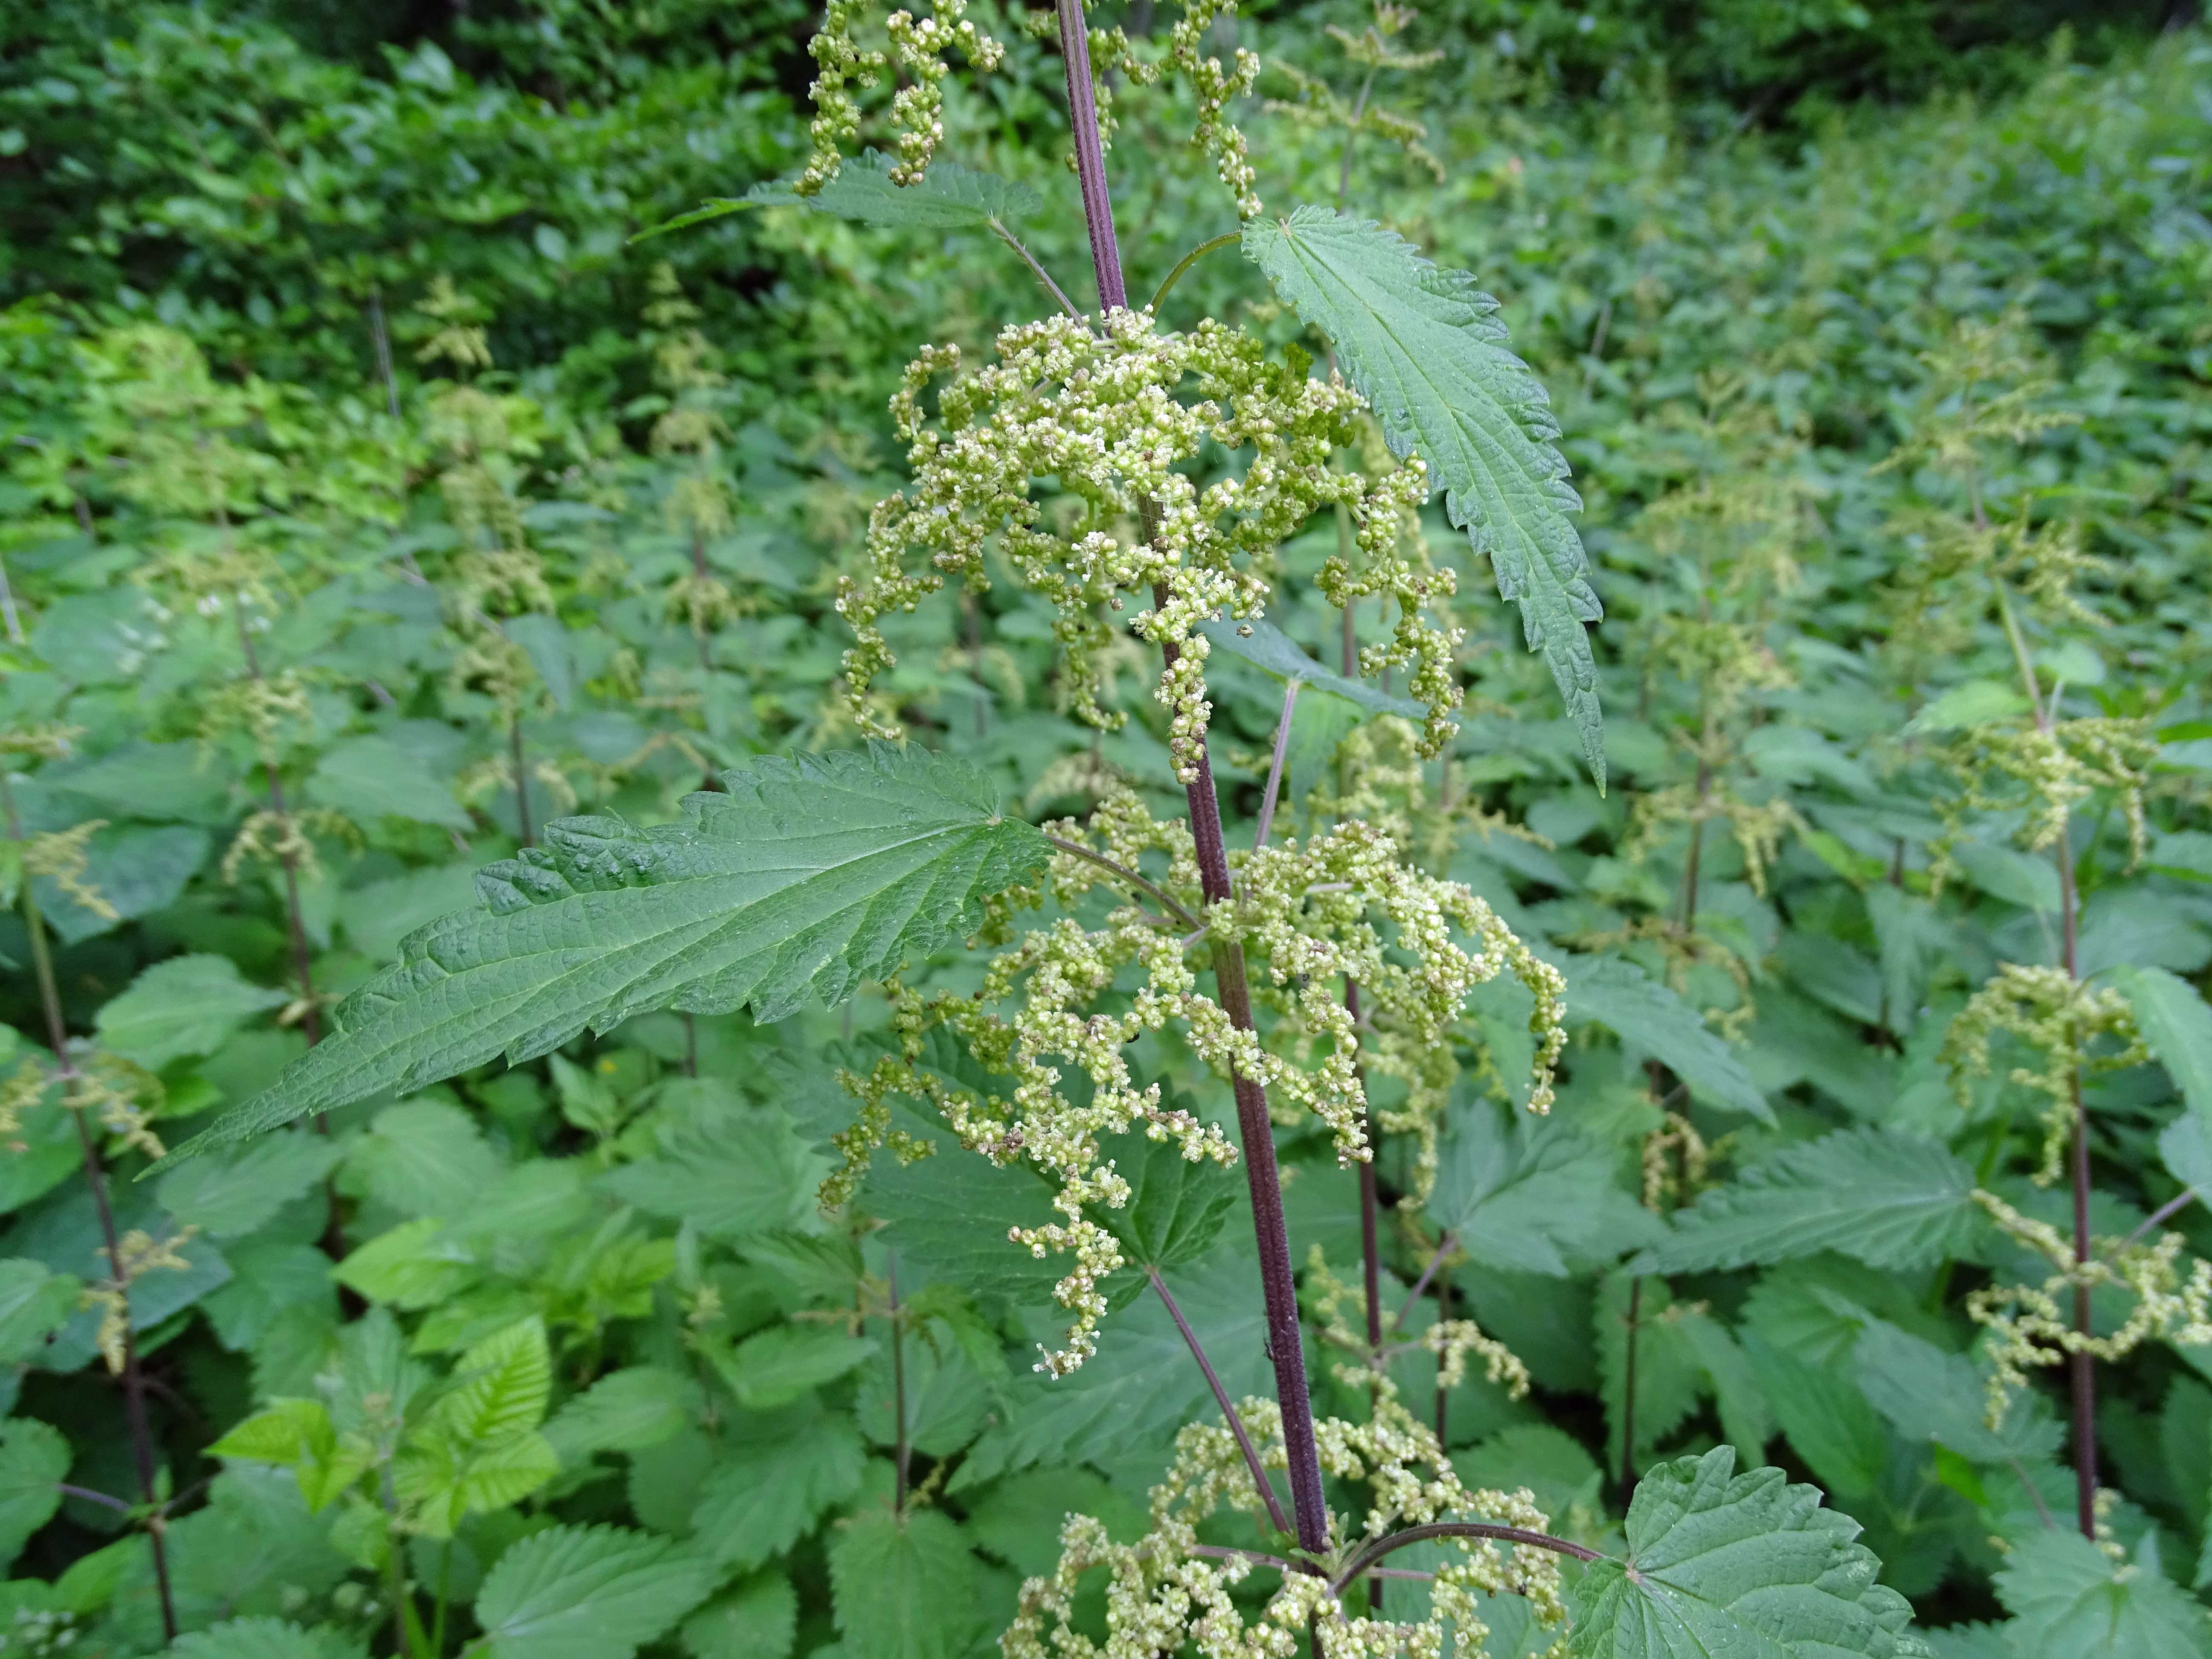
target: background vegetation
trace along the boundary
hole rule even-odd
[[[793,210],[629,239],[701,200],[791,173],[805,155],[808,11],[793,3],[180,7],[35,0],[0,19],[0,724],[9,746],[0,1110],[0,1638],[38,1653],[697,1657],[988,1651],[1076,1503],[1139,1531],[1176,1427],[1206,1405],[1182,1344],[1150,1299],[1115,1313],[1098,1359],[1057,1384],[1028,1372],[1050,1279],[973,1221],[1040,1215],[1044,1188],[956,1157],[879,1171],[826,1221],[813,1202],[850,1111],[836,1066],[864,1065],[885,1023],[880,996],[774,1024],[658,1017],[142,1183],[196,1120],[257,1093],[416,926],[472,902],[471,872],[579,810],[659,823],[721,768],[858,739],[833,690],[848,633],[831,607],[872,503],[904,482],[884,404],[925,339],[981,350],[1042,291],[999,241],[913,235]],[[1528,1486],[1565,1535],[1618,1538],[1625,1475],[1724,1440],[1802,1477],[1865,1528],[1946,1658],[2210,1652],[2212,1351],[2188,1261],[2212,1251],[2212,43],[2171,8],[1824,0],[1443,0],[1405,39],[1439,59],[1384,73],[1372,96],[1426,128],[1420,154],[1370,129],[1349,144],[1349,198],[1504,301],[1516,345],[1553,397],[1607,620],[1596,630],[1613,787],[1604,796],[1505,611],[1470,605],[1468,716],[1441,763],[1368,736],[1350,762],[1423,860],[1486,896],[1524,939],[1586,974],[1555,1119],[1572,1145],[1524,1143],[1510,1105],[1521,1008],[1476,1006],[1444,1185],[1385,1239],[1392,1309],[1461,1313],[1509,1344],[1535,1387],[1525,1400],[1474,1374],[1438,1402],[1432,1361],[1399,1356],[1470,1485]],[[1176,799],[1146,668],[1123,664],[1124,731],[1095,743],[1060,708],[1050,613],[1007,585],[895,630],[901,666],[879,683],[910,731],[969,758],[1032,817],[1081,812],[1108,769]],[[2080,1063],[2095,1170],[2094,1233],[2179,1235],[2172,1283],[2146,1267],[2097,1291],[2103,1549],[2034,1541],[2075,1503],[2061,1374],[2039,1372],[1997,1430],[1982,1420],[1990,1286],[2043,1284],[2032,1222],[2071,1226],[2065,1183],[2042,1184],[2053,1053]],[[1350,6],[1258,7],[1236,26],[1268,58],[1242,112],[1265,194],[1328,201],[1346,164]],[[1024,240],[1081,305],[1091,303],[1055,55],[1011,28],[1007,70],[947,103],[948,151],[1035,188]],[[1131,100],[1112,156],[1133,293],[1234,219],[1181,144],[1187,110]],[[1202,1271],[1234,1195],[1208,1210],[1177,1291],[1233,1395],[1266,1376],[1248,1276]],[[1356,1207],[1322,1136],[1285,1134],[1293,1246],[1340,1272],[1360,1256]],[[1279,685],[1233,665],[1218,681],[1214,757],[1248,837]],[[1279,344],[1315,343],[1234,255],[1200,264],[1164,308],[1250,319]],[[1322,697],[1297,729],[1287,811],[1318,813],[1342,744]],[[1698,1243],[1782,1187],[1788,1237]],[[1334,663],[1334,613],[1290,606],[1285,630]],[[52,939],[58,1031],[42,1006],[31,915]],[[1415,1184],[1409,1143],[1382,1164],[1386,1201]],[[1189,1087],[1193,1064],[1166,1043],[1141,1056]],[[317,1399],[333,1439],[270,1403]],[[2008,980],[2006,964],[2062,970],[2063,986]]]

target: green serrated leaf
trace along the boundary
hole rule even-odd
[[[1993,1430],[1987,1422],[1989,1399],[1984,1370],[1966,1355],[1949,1353],[1881,1319],[1865,1323],[1855,1348],[1857,1378],[1867,1400],[1909,1441],[1936,1443],[1979,1464],[2009,1464],[2014,1460],[2033,1462],[2054,1456],[2064,1438],[2040,1395],[2030,1391],[2014,1392],[2002,1421]]]
[[[2212,1010],[2190,983],[2165,969],[2130,965],[2113,969],[2112,980],[2127,998],[2144,1039],[2199,1121],[2212,1130]]]
[[[562,1526],[526,1537],[507,1550],[489,1574],[474,1605],[485,1651],[493,1659],[623,1659],[675,1625],[713,1590],[716,1574],[703,1555],[666,1540],[615,1526]]]
[[[179,1220],[218,1240],[242,1237],[262,1226],[286,1205],[311,1190],[336,1165],[344,1149],[338,1141],[301,1128],[187,1164],[162,1177],[156,1189],[161,1204]]]
[[[834,1610],[848,1652],[874,1659],[958,1659],[980,1632],[975,1587],[975,1562],[954,1523],[937,1510],[915,1509],[896,1516],[885,1508],[856,1514],[832,1539],[829,1553]]]
[[[685,1621],[679,1641],[690,1659],[783,1659],[789,1654],[796,1632],[798,1601],[790,1580],[781,1572],[766,1572],[755,1576],[711,1601]]]
[[[765,206],[805,205],[816,212],[884,227],[939,229],[985,227],[1035,215],[1042,204],[1030,186],[943,160],[933,160],[922,180],[909,185],[896,185],[889,176],[896,159],[870,149],[843,162],[835,178],[812,197],[800,197],[786,183],[755,185],[747,193],[746,203]]]
[[[12,1562],[32,1536],[52,1518],[62,1498],[57,1484],[67,1475],[72,1461],[70,1446],[60,1431],[43,1421],[25,1418],[0,1421],[0,1568]]]
[[[179,1056],[212,1053],[239,1025],[258,1013],[282,1006],[289,1000],[284,993],[250,984],[228,957],[198,953],[173,958],[143,971],[127,989],[101,1007],[94,1020],[104,1048],[155,1071]]]
[[[43,1346],[51,1334],[78,1312],[82,1283],[72,1274],[53,1273],[44,1262],[23,1259],[0,1260],[0,1363],[15,1363],[28,1358]]]
[[[1649,979],[1637,965],[1618,957],[1579,957],[1568,959],[1561,970],[1567,975],[1567,1012],[1569,1021],[1594,1020],[1614,1032],[1628,1047],[1668,1066],[1700,1098],[1771,1124],[1775,1121],[1771,1109],[1737,1055],[1672,988]]]
[[[551,1386],[551,1358],[543,1319],[534,1316],[490,1335],[465,1351],[455,1368],[453,1389],[439,1397],[426,1420],[436,1429],[468,1442],[486,1443],[503,1439],[535,1429],[544,1419]]]
[[[1674,1237],[1638,1257],[1632,1270],[1643,1273],[1699,1271],[1782,1261],[1831,1249],[1881,1268],[1929,1266],[1959,1252],[1974,1228],[1973,1172],[1939,1142],[1870,1127],[1838,1132],[1819,1140],[1788,1146],[1746,1169],[1735,1182],[1703,1194],[1695,1206],[1674,1217]]]
[[[1875,1582],[1881,1563],[1856,1540],[1857,1523],[1822,1506],[1815,1487],[1790,1484],[1781,1469],[1762,1468],[1735,1475],[1735,1452],[1727,1446],[1656,1467],[1638,1484],[1626,1521],[1628,1560],[1596,1562],[1569,1592],[1574,1617],[1568,1651],[1579,1659],[1820,1659],[1860,1654],[1872,1659],[1925,1659],[1929,1650],[1908,1630],[1911,1609],[1902,1596]]]
[[[743,1416],[726,1426],[720,1453],[699,1492],[691,1522],[719,1565],[750,1570],[789,1548],[829,1507],[851,1497],[860,1486],[866,1459],[861,1437],[847,1417],[831,1417],[811,1402],[780,1413]]]
[[[818,1226],[816,1193],[830,1164],[795,1133],[786,1113],[770,1109],[734,1112],[718,1121],[684,1127],[665,1136],[660,1153],[602,1176],[597,1185],[621,1201],[665,1219],[691,1223],[708,1237],[734,1241],[763,1233]]]
[[[2212,1197],[2212,1122],[2192,1112],[2176,1118],[2160,1134],[2158,1144],[2162,1162],[2175,1178],[2197,1193],[2200,1199]]]
[[[599,1378],[586,1390],[564,1404],[544,1427],[544,1435],[565,1465],[575,1465],[599,1450],[635,1451],[662,1443],[681,1432],[704,1402],[698,1382],[663,1366],[643,1364],[618,1370]]]
[[[1297,681],[1305,687],[1333,696],[1370,713],[1397,714],[1418,721],[1426,719],[1426,709],[1419,703],[1387,695],[1378,688],[1330,671],[1310,656],[1277,626],[1263,619],[1202,621],[1198,626],[1213,647],[1255,666],[1279,682]]]
[[[546,825],[544,847],[489,867],[478,878],[486,908],[446,917],[407,939],[399,964],[373,979],[334,1011],[331,1031],[270,1087],[171,1155],[163,1165],[383,1091],[404,1092],[505,1055],[515,1064],[659,1007],[715,1015],[748,1007],[763,1022],[785,1017],[814,995],[836,1003],[862,981],[885,977],[907,958],[963,938],[980,920],[982,898],[1042,872],[1047,845],[1035,829],[1000,811],[994,786],[967,763],[878,744],[866,751],[759,761],[726,777],[728,793],[690,796],[684,822],[641,830],[612,818],[565,818]]]
[[[1561,1119],[1537,1119],[1480,1098],[1457,1106],[1438,1152],[1438,1174],[1425,1211],[1432,1224],[1455,1237],[1458,1248],[1483,1266],[1556,1277],[1568,1274],[1571,1257],[1579,1261],[1616,1259],[1625,1251],[1655,1243],[1664,1235],[1663,1224],[1620,1187],[1613,1150],[1577,1133]]]
[[[699,207],[672,217],[629,237],[627,245],[635,246],[678,230],[768,204],[761,201],[726,198],[708,198]]]
[[[787,1403],[860,1365],[878,1350],[872,1338],[849,1335],[822,1324],[783,1324],[750,1336],[732,1348],[710,1346],[704,1350],[740,1404],[750,1410],[764,1410]]]
[[[1207,1254],[1245,1194],[1242,1175],[1210,1160],[1188,1160],[1174,1144],[1146,1140],[1127,1152],[1115,1148],[1116,1170],[1130,1182],[1131,1194],[1124,1208],[1103,1212],[1103,1218],[1121,1243],[1127,1259],[1135,1266],[1165,1271],[1181,1267]]]
[[[1497,303],[1465,272],[1440,270],[1391,232],[1322,207],[1302,206],[1286,220],[1253,219],[1244,229],[1243,249],[1302,318],[1329,337],[1350,379],[1375,409],[1394,453],[1418,453],[1444,493],[1447,515],[1492,562],[1502,598],[1519,604],[1528,647],[1542,652],[1581,735],[1585,757],[1601,790],[1606,774],[1595,666],[1585,625],[1602,618],[1582,543],[1567,515],[1582,507],[1555,442],[1559,432],[1543,386],[1508,347]]]
[[[1747,1331],[1741,1336],[1741,1346],[1762,1393],[1773,1408],[1782,1431],[1808,1468],[1833,1492],[1854,1496],[1872,1492],[1887,1465],[1891,1442],[1881,1420],[1858,1387],[1835,1370],[1809,1364]]]
[[[2015,1617],[2012,1652],[2019,1659],[2203,1659],[2212,1645],[2204,1611],[2167,1578],[2154,1558],[2155,1530],[2145,1540],[2153,1559],[2117,1563],[2099,1547],[2069,1528],[2044,1528],[2021,1537],[1995,1577],[1998,1596]]]

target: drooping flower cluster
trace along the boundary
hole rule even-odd
[[[872,89],[894,72],[901,83],[890,107],[900,160],[890,177],[903,186],[921,180],[944,136],[942,83],[950,69],[945,54],[957,46],[971,66],[988,73],[1002,61],[1005,48],[965,18],[966,0],[938,0],[928,17],[919,19],[902,8],[884,20],[887,48],[863,48],[856,37],[878,10],[871,0],[829,0],[822,28],[812,37],[808,48],[818,68],[811,91],[817,112],[811,128],[812,152],[793,190],[802,197],[816,194],[838,174],[843,148],[859,141],[863,112],[853,88]]]
[[[1418,459],[1370,477],[1330,467],[1332,452],[1355,441],[1363,400],[1339,378],[1312,380],[1301,366],[1269,363],[1257,338],[1208,320],[1188,335],[1158,332],[1147,313],[1115,312],[1102,337],[1065,316],[1010,328],[1000,334],[994,363],[961,374],[957,347],[928,348],[909,368],[891,406],[915,477],[910,488],[878,503],[870,520],[868,579],[842,582],[837,607],[860,636],[844,659],[848,695],[864,730],[896,735],[870,701],[872,684],[895,660],[877,623],[886,612],[913,607],[956,574],[977,591],[988,586],[984,550],[994,543],[1027,586],[1053,602],[1074,714],[1107,730],[1127,717],[1099,705],[1100,658],[1114,636],[1107,619],[1133,595],[1153,601],[1133,627],[1170,658],[1157,695],[1173,712],[1169,743],[1180,777],[1192,781],[1210,713],[1203,677],[1208,644],[1196,624],[1212,617],[1262,615],[1279,544],[1321,508],[1341,502],[1355,522],[1360,567],[1333,558],[1318,582],[1333,603],[1388,592],[1401,607],[1393,639],[1362,654],[1363,672],[1412,664],[1412,693],[1430,708],[1424,752],[1440,749],[1461,696],[1450,663],[1461,632],[1440,614],[1453,580],[1405,550],[1428,483]],[[1201,489],[1181,468],[1209,444],[1253,455],[1246,468]],[[1031,492],[1036,479],[1052,477],[1079,509],[1061,529]],[[921,405],[928,381],[951,371],[933,422]],[[1185,381],[1194,381],[1199,402],[1179,400]]]
[[[2018,1066],[2008,1073],[2011,1082],[2045,1096],[2045,1142],[2035,1182],[2045,1186],[2057,1178],[2068,1138],[2074,1131],[2079,1108],[2079,1079],[2085,1072],[2123,1070],[2150,1060],[2126,997],[2115,988],[2090,987],[2074,979],[2063,967],[2006,963],[1980,988],[1954,1018],[1942,1054],[1962,1105],[1968,1105],[1972,1080],[1990,1073],[1992,1042],[2000,1032],[2010,1035],[2043,1058],[2042,1069]],[[2092,1047],[2100,1036],[2112,1038],[2118,1046],[2102,1052]]]
[[[1465,1488],[1432,1433],[1389,1399],[1367,1425],[1327,1419],[1315,1424],[1322,1470],[1340,1481],[1366,1485],[1374,1495],[1357,1537],[1333,1536],[1331,1559],[1304,1565],[1201,1545],[1198,1528],[1226,1509],[1265,1522],[1261,1498],[1234,1437],[1223,1424],[1190,1424],[1178,1435],[1175,1465],[1151,1495],[1152,1530],[1136,1544],[1117,1545],[1097,1520],[1071,1514],[1061,1527],[1062,1557],[1054,1573],[1024,1583],[1018,1613],[1000,1644],[1005,1659],[1149,1659],[1188,1648],[1206,1659],[1275,1659],[1305,1652],[1309,1631],[1326,1659],[1384,1659],[1384,1656],[1440,1654],[1449,1640],[1461,1654],[1480,1654],[1486,1635],[1477,1594],[1526,1596],[1540,1626],[1557,1630],[1565,1620],[1557,1556],[1525,1544],[1456,1537],[1461,1555],[1436,1570],[1425,1617],[1399,1622],[1346,1613],[1341,1558],[1401,1528],[1441,1522],[1473,1521],[1541,1533],[1549,1523],[1525,1488],[1510,1493]],[[1249,1398],[1237,1407],[1266,1468],[1285,1468],[1280,1414],[1274,1402]],[[1107,1639],[1103,1646],[1069,1626],[1077,1587],[1087,1572],[1105,1568]],[[1256,1571],[1279,1571],[1282,1583],[1253,1618],[1233,1593]]]
[[[2077,1261],[2072,1242],[2059,1229],[2024,1215],[1995,1194],[1978,1189],[1972,1196],[2006,1235],[2045,1258],[2055,1270],[2039,1286],[1994,1285],[1971,1291],[1966,1307],[1970,1316],[1993,1334],[1985,1348],[1996,1368],[1987,1387],[1990,1426],[2001,1422],[2014,1392],[2027,1386],[2030,1370],[2062,1364],[2072,1352],[2085,1352],[2106,1362],[2120,1360],[2146,1340],[2156,1338],[2181,1346],[2212,1344],[2212,1261],[2184,1255],[2186,1242],[2180,1233],[2166,1231],[2154,1243],[2134,1239],[2095,1239],[2087,1261]],[[2075,1327],[2059,1294],[2103,1287],[2122,1290],[2135,1297],[2134,1305],[2118,1328],[2104,1337]]]
[[[1452,1032],[1468,991],[1509,969],[1533,993],[1531,1107],[1546,1110],[1564,1034],[1564,983],[1469,889],[1407,866],[1389,835],[1354,820],[1308,842],[1269,847],[1236,861],[1237,894],[1226,902],[1204,905],[1188,824],[1154,818],[1133,791],[1115,790],[1085,825],[1063,821],[1047,827],[1065,846],[1050,865],[1051,896],[1070,912],[1096,887],[1138,891],[1092,928],[1069,915],[1025,934],[994,960],[974,998],[899,996],[894,1024],[902,1048],[851,1084],[863,1102],[861,1132],[845,1144],[849,1164],[825,1200],[850,1192],[855,1164],[889,1134],[888,1093],[929,1102],[969,1148],[1003,1164],[1027,1158],[1059,1184],[1059,1224],[1012,1231],[1018,1245],[1075,1258],[1056,1295],[1076,1318],[1063,1351],[1045,1354],[1040,1367],[1063,1375],[1091,1354],[1105,1305],[1098,1283],[1122,1263],[1114,1237],[1085,1211],[1127,1202],[1128,1185],[1102,1157],[1097,1138],[1139,1127],[1154,1139],[1176,1140],[1186,1157],[1230,1163],[1237,1155],[1219,1130],[1164,1104],[1158,1083],[1139,1087],[1125,1051],[1141,1036],[1174,1025],[1215,1075],[1260,1082],[1282,1121],[1311,1113],[1330,1127],[1343,1163],[1367,1160],[1365,1073],[1403,1079],[1407,1099],[1376,1118],[1382,1127],[1419,1135],[1427,1168],[1455,1067]],[[1240,1030],[1220,1003],[1200,989],[1193,951],[1239,948],[1266,971],[1254,975],[1253,1002],[1269,1019],[1261,1031]],[[954,1031],[985,1073],[1012,1080],[1003,1092],[959,1087],[922,1063],[926,1035],[939,1026]],[[1091,1011],[1130,968],[1143,976],[1116,1013]],[[1080,1106],[1061,1088],[1063,1061],[1090,1079],[1090,1100]],[[1348,975],[1362,987],[1363,1019],[1356,1025],[1336,990]],[[1009,894],[1001,915],[1042,895]],[[1015,1000],[1011,1018],[994,1008]]]

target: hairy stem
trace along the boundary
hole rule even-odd
[[[1194,1333],[1156,1268],[1147,1267],[1148,1277],[1202,1372],[1246,1462],[1250,1475],[1276,1530],[1288,1535],[1293,1529],[1290,1520],[1285,1516],[1269,1477],[1248,1433]]]
[[[1301,1548],[1317,1553],[1327,1547],[1329,1520],[1316,1440],[1279,1170],[1265,1090],[1255,1080],[1237,1075],[1233,1082],[1243,1163],[1251,1199],[1267,1316],[1267,1350],[1275,1373],[1297,1534]],[[1065,65],[1076,162],[1099,295],[1104,310],[1126,309],[1127,301],[1105,174],[1082,0],[1057,0],[1057,17]],[[1199,745],[1196,776],[1187,788],[1190,822],[1204,896],[1209,904],[1223,903],[1232,896],[1218,804],[1203,743]],[[1232,941],[1215,940],[1212,953],[1219,1002],[1236,1029],[1254,1030],[1242,946]],[[1156,509],[1143,514],[1146,536],[1157,534]],[[1171,642],[1162,647],[1170,670],[1179,654]],[[1166,603],[1164,590],[1155,588],[1155,605]]]
[[[82,1168],[94,1203],[106,1256],[125,1301],[121,1376],[132,1459],[143,1504],[150,1509],[156,1504],[155,1448],[146,1403],[145,1378],[129,1322],[128,1283],[121,1279],[123,1258],[99,1146],[82,1107],[71,1103],[67,1105],[79,1139]],[[78,1074],[70,1051],[65,1021],[43,916],[33,890],[33,878],[27,873],[20,884],[20,901],[50,1045],[65,1093]],[[166,1640],[174,1641],[178,1629],[163,1534],[164,1517],[156,1510],[149,1516],[147,1529]],[[9,838],[20,845],[26,840],[3,765],[0,765],[0,809],[4,814]]]
[[[1456,1234],[1448,1231],[1443,1236],[1431,1258],[1424,1267],[1393,1322],[1392,1328],[1394,1333],[1403,1329],[1407,1321],[1423,1292],[1456,1246]]]
[[[1359,126],[1380,66],[1370,68],[1359,88],[1347,127],[1340,159],[1340,175],[1334,204],[1340,212],[1343,210],[1348,193],[1352,156]]]
[[[1146,308],[1156,317],[1165,297],[1180,279],[1202,258],[1210,252],[1241,241],[1243,234],[1240,229],[1222,234],[1207,240],[1188,252],[1168,274],[1159,285]]]
[[[1089,321],[1074,305],[1042,264],[1009,228],[994,216],[988,220],[988,228],[1019,257],[1067,315],[1087,328]]]

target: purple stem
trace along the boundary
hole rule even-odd
[[[1253,1079],[1237,1075],[1233,1085],[1266,1305],[1267,1351],[1274,1370],[1299,1547],[1317,1554],[1328,1548],[1329,1518],[1318,1457],[1272,1122],[1263,1087]],[[1099,295],[1104,310],[1126,309],[1126,296],[1104,170],[1082,0],[1056,0],[1066,76],[1072,135]],[[1202,893],[1209,905],[1224,902],[1232,896],[1220,815],[1208,757],[1201,742],[1187,798]],[[1220,1005],[1237,1030],[1254,1030],[1242,945],[1217,939],[1212,951]],[[1180,654],[1171,641],[1162,647],[1165,664],[1171,670]],[[1156,510],[1146,505],[1145,534],[1155,534]],[[1164,607],[1169,595],[1156,586],[1155,604]]]

